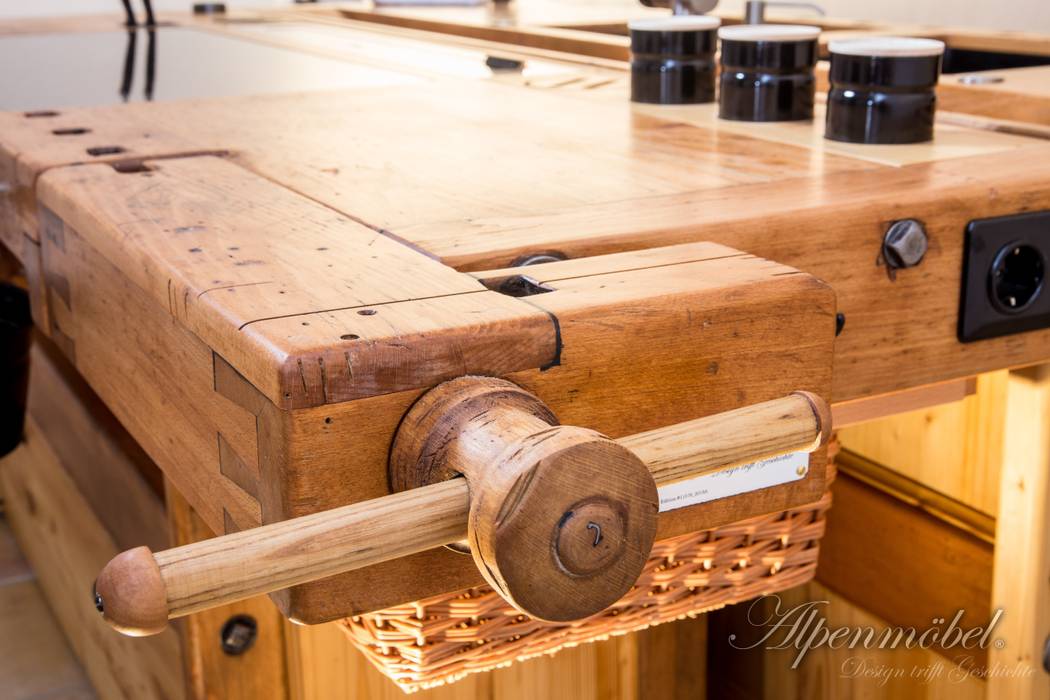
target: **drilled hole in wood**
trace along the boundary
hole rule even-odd
[[[374,315],[378,312],[374,309],[362,309],[357,311],[358,315],[369,316]]]
[[[24,117],[29,118],[46,118],[58,116],[60,114],[56,111],[48,110],[39,110],[35,111],[24,112]]]
[[[125,174],[144,173],[152,172],[153,168],[147,166],[141,161],[121,161],[112,163],[111,165],[117,172]]]
[[[333,421],[334,420],[330,417],[326,417],[324,420],[324,423],[327,424],[331,424]]]
[[[345,334],[340,336],[340,339],[345,340],[356,340],[360,338],[360,335],[349,333],[351,334]]]
[[[125,148],[118,146],[100,146],[98,147],[90,147],[86,149],[87,153],[91,156],[98,157],[96,156],[115,155],[125,152]]]
[[[52,134],[60,136],[79,135],[90,133],[90,129],[77,127],[78,128],[63,128],[52,130]]]

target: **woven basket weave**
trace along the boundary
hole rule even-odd
[[[638,582],[628,594],[603,613],[581,621],[564,624],[540,622],[516,611],[488,586],[481,586],[347,619],[342,624],[352,642],[383,673],[408,692],[453,682],[471,673],[482,672],[564,648],[640,630],[664,622],[695,616],[725,606],[800,585],[813,578],[831,495],[828,491],[821,500],[809,505],[657,542]],[[829,481],[832,474],[829,449]]]

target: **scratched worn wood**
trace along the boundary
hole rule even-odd
[[[412,87],[66,111],[52,117],[1,116],[0,158],[26,202],[18,212],[23,240],[41,248],[34,280],[47,294],[35,316],[214,530],[231,530],[385,494],[385,458],[394,426],[422,388],[465,371],[504,374],[548,401],[564,422],[592,427],[616,437],[809,387],[823,393],[826,369],[810,369],[809,360],[828,352],[836,309],[847,319],[835,346],[836,399],[851,399],[1044,358],[1047,331],[960,347],[954,336],[963,225],[972,218],[1047,207],[1045,143],[962,128],[968,149],[916,148],[889,157],[837,152],[812,139],[787,139],[785,130],[742,133],[694,113],[633,108],[625,101],[490,82],[431,83]],[[315,620],[478,582],[475,574],[448,552],[436,552],[285,595],[283,605]],[[517,300],[483,286],[494,278],[455,271],[505,267],[520,253],[554,249],[579,259],[537,270],[557,291]],[[921,267],[890,277],[878,259],[884,226],[905,215],[923,219],[931,234],[931,249]],[[691,245],[709,238],[800,268],[832,284],[839,303],[811,279],[745,256],[701,253]],[[741,508],[774,510],[802,496],[775,490],[711,506],[718,518],[741,517]],[[88,147],[121,146],[123,164],[72,165],[119,158],[89,156]],[[649,263],[645,249],[685,242],[665,262]],[[598,269],[587,258],[618,252]],[[427,113],[431,129],[414,128],[419,113]],[[397,572],[399,588],[382,585]]]
[[[309,126],[281,135],[288,150],[257,149],[268,117],[292,108],[282,97],[250,99],[245,110],[259,118],[225,133],[220,112],[228,103],[195,105],[194,116],[217,126],[198,130],[198,146],[218,150],[230,147],[239,163],[379,228],[411,240],[460,269],[505,265],[524,251],[555,248],[574,256],[708,238],[798,266],[834,284],[848,325],[837,347],[842,379],[835,389],[838,400],[914,386],[999,366],[1034,361],[1039,353],[1028,345],[999,340],[963,347],[956,343],[953,330],[961,256],[959,230],[969,219],[1047,206],[1041,195],[1042,142],[958,127],[945,133],[967,145],[873,149],[863,159],[824,152],[820,139],[786,142],[785,131],[755,131],[752,138],[696,115],[689,123],[636,113],[624,104],[487,84],[458,87],[443,100],[419,90],[383,94],[398,115],[418,112],[424,100],[436,124],[446,110],[442,134],[465,133],[464,115],[450,107],[482,100],[492,107],[470,117],[491,128],[488,160],[455,153],[457,180],[444,187],[442,175],[450,165],[447,142],[406,137],[407,127],[393,140],[326,139],[326,123],[339,122],[346,132],[372,134],[388,128],[389,113],[352,108],[336,96],[296,101]],[[879,262],[878,241],[889,220],[912,215],[927,221],[934,244],[922,267],[890,279]],[[82,159],[85,139],[59,140],[33,124],[13,123],[14,132],[42,146],[20,157],[30,171]],[[134,106],[104,123],[151,124],[155,140],[171,131],[175,152],[190,134],[175,137],[171,110]],[[386,162],[395,154],[402,170],[395,188],[373,174],[362,183],[355,162],[374,173],[371,163]],[[939,359],[906,363],[879,343],[890,327],[897,347],[915,348]],[[541,162],[518,150],[568,137],[590,140],[571,149],[548,146]],[[917,317],[946,319],[943,325],[904,323],[888,311],[908,307]],[[822,236],[810,235],[834,218],[838,245],[824,245]],[[1022,150],[1030,167],[1019,170],[1011,165]],[[765,235],[770,220],[781,229],[776,237]],[[520,136],[510,141],[497,137],[505,128]],[[80,123],[66,113],[55,124]],[[541,128],[529,114],[546,114]],[[525,188],[528,198],[505,196]],[[581,133],[575,124],[599,125]],[[471,137],[477,139],[479,123],[473,121]],[[505,162],[524,164],[522,168],[503,168]],[[755,206],[729,206],[746,199]],[[639,196],[648,196],[645,207],[637,206]],[[929,285],[932,276],[947,283]],[[106,140],[122,139],[112,130]],[[133,144],[128,154],[142,154]]]
[[[1033,346],[1000,340],[959,347],[953,333],[961,255],[959,230],[970,219],[1044,207],[1044,142],[964,127],[948,127],[934,146],[873,148],[842,153],[797,127],[776,126],[740,133],[740,127],[712,121],[709,109],[656,111],[609,99],[581,99],[580,93],[533,89],[487,82],[382,90],[381,108],[366,108],[354,95],[374,94],[368,91],[296,98],[268,97],[236,101],[250,118],[228,119],[230,101],[195,103],[192,114],[150,105],[60,114],[53,125],[98,129],[87,135],[57,138],[39,121],[8,114],[9,141],[23,144],[17,166],[26,178],[60,164],[85,160],[85,147],[99,139],[127,147],[129,157],[194,149],[229,152],[238,163],[399,238],[407,239],[461,269],[506,265],[520,253],[545,247],[577,256],[690,240],[713,239],[797,266],[834,284],[848,325],[837,347],[840,379],[834,395],[839,401],[1040,359]],[[934,244],[922,267],[890,279],[879,262],[878,240],[888,222],[899,216],[917,216],[929,223]],[[440,141],[397,121],[426,110]],[[905,362],[879,340],[893,336],[896,344],[939,359]],[[303,121],[279,134],[280,149],[259,147],[278,137],[267,135],[293,111]],[[888,310],[907,307],[916,317],[945,319],[944,324],[907,324]],[[836,246],[811,233],[824,229],[835,219]],[[395,130],[394,138],[351,138],[347,134],[379,134]],[[486,142],[484,149],[458,148],[469,137],[471,143]],[[770,221],[781,230],[776,237],[765,235]],[[1029,168],[1012,167],[1022,151]],[[528,197],[507,197],[512,192],[528,192]],[[542,146],[544,159],[530,157]],[[468,115],[458,105],[473,105]]]
[[[389,296],[363,297],[364,307],[327,311],[339,301],[315,296],[362,282],[336,236],[325,242],[324,219],[299,238],[318,259],[311,268],[318,292],[304,292],[303,272],[279,252],[287,238],[266,239],[268,209],[236,204],[238,194],[260,188],[266,202],[287,200],[307,218],[315,206],[217,159],[201,157],[149,162],[150,172],[120,173],[105,165],[52,170],[40,182],[46,203],[76,223],[68,225],[49,209],[44,215],[43,260],[53,292],[52,336],[214,530],[238,529],[386,494],[385,462],[390,436],[420,387],[471,372],[505,373],[546,400],[563,420],[620,436],[804,389],[826,392],[833,311],[831,292],[804,274],[717,246],[687,246],[678,251],[680,263],[649,267],[625,254],[579,276],[570,260],[554,271],[553,291],[523,300],[492,292],[473,276],[461,274],[331,213],[331,224],[349,236],[364,235],[361,246],[405,260],[388,264],[418,270],[415,280],[405,276],[403,295],[431,298],[398,302]],[[287,612],[315,621],[474,584],[480,577],[467,560],[437,551],[300,588],[280,596]],[[816,456],[810,478],[795,486],[721,501],[708,508],[674,511],[660,531],[683,532],[703,518],[704,527],[814,499],[819,493],[822,456]],[[129,207],[94,208],[96,178],[128,192]],[[703,375],[707,395],[684,383],[652,390],[654,378],[680,373]],[[639,375],[631,366],[658,337],[669,355],[647,360],[649,374]],[[206,171],[237,184],[219,192],[191,184]],[[735,340],[745,319],[754,332],[778,342],[756,346]],[[219,225],[162,211],[207,212],[210,205]],[[312,353],[291,359],[275,349],[289,340]],[[339,386],[375,397],[339,404]],[[359,361],[358,351],[391,358],[387,375],[376,362]],[[400,354],[413,337],[428,364]],[[119,245],[136,226],[145,238],[139,247]],[[799,368],[790,378],[772,367],[773,357]],[[121,379],[126,373],[148,379],[148,390]],[[386,280],[377,280],[375,294],[399,291]],[[125,296],[124,314],[115,317],[105,311]],[[137,205],[158,213],[151,218],[129,216]],[[200,294],[228,277],[231,286]],[[145,202],[134,179],[149,183]],[[451,320],[437,333],[436,314]],[[417,565],[428,576],[404,576]],[[397,314],[400,306],[428,309]],[[291,384],[281,367],[294,367]],[[266,261],[240,267],[238,260]]]
[[[525,251],[554,248],[574,257],[704,238],[795,265],[828,281],[836,290],[846,325],[836,344],[834,399],[845,400],[1036,360],[1043,355],[1049,336],[1045,331],[962,346],[955,335],[962,262],[962,229],[971,219],[1050,207],[1044,185],[1048,176],[1037,159],[1020,170],[1008,154],[992,154],[862,172],[840,173],[819,184],[806,178],[648,199],[644,208],[636,201],[581,207],[540,215],[424,226],[400,230],[450,263],[465,269],[503,263]],[[925,222],[932,244],[921,266],[891,277],[880,259],[880,242],[890,221],[910,216]],[[1050,149],[1034,141],[1028,154],[1050,154]],[[740,196],[755,203],[754,208],[739,207]]]

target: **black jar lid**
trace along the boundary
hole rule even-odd
[[[628,23],[631,40],[631,54],[639,54],[684,56],[714,52],[716,40],[716,31],[721,24],[720,18],[703,15],[676,15],[632,20]]]
[[[750,69],[771,70],[804,69],[814,66],[817,58],[817,40],[821,31],[819,27],[802,25],[761,24],[757,25],[736,25],[719,28],[718,35],[722,43],[721,56],[721,65]]]
[[[866,38],[830,42],[831,63],[829,78],[830,82],[878,87],[919,88],[931,88],[936,85],[940,70],[940,62],[945,49],[945,43],[934,39],[899,37],[870,37]]]

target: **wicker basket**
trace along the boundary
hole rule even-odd
[[[828,491],[820,501],[804,506],[658,542],[637,584],[626,596],[601,614],[569,624],[544,623],[517,612],[487,585],[438,596],[344,620],[342,624],[354,645],[383,673],[408,692],[453,682],[471,673],[482,672],[564,648],[640,630],[653,625],[697,615],[758,596],[798,586],[813,578],[831,495]]]

